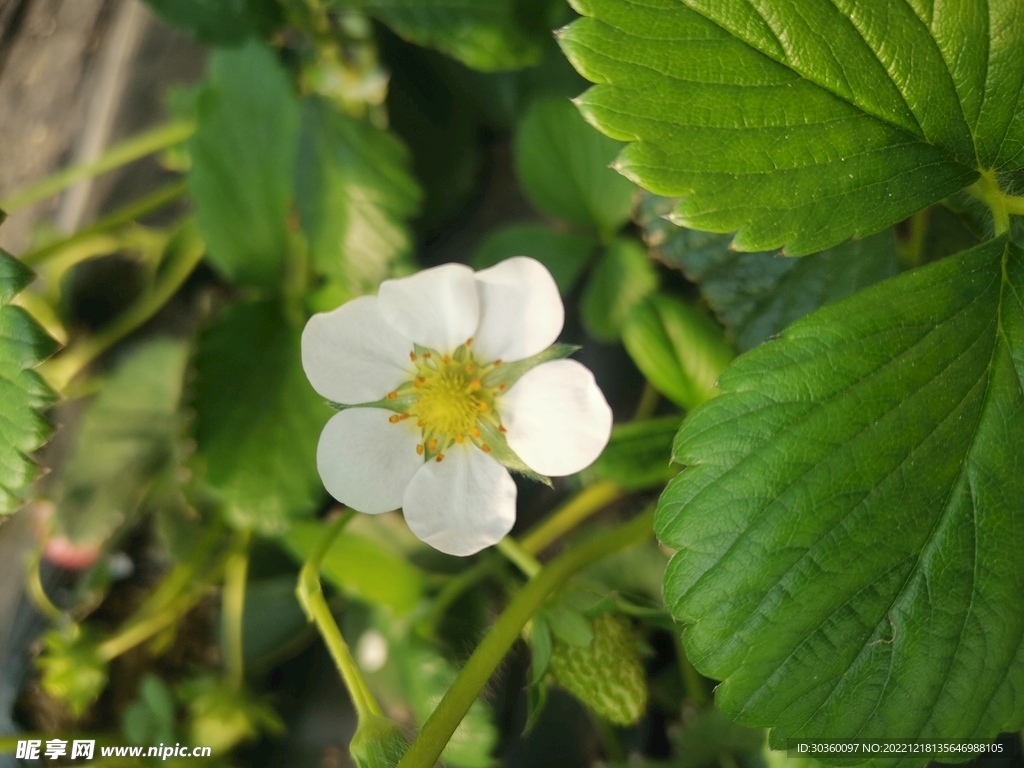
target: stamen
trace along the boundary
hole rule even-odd
[[[426,426],[426,422],[424,420],[420,419],[417,423],[417,427],[422,428]]]
[[[494,368],[498,367],[502,364],[502,360],[500,359],[496,359],[492,364]]]
[[[423,356],[425,359],[431,359],[432,357],[431,353],[429,352],[425,352],[424,351]]]
[[[410,351],[409,355],[411,362],[415,362],[419,359],[417,355],[414,351]]]
[[[468,363],[465,367],[466,372],[472,374],[475,370],[475,365],[471,363]]]
[[[500,433],[505,434],[507,433],[507,429],[500,425],[499,424],[498,429]]]
[[[486,402],[480,401],[477,405],[478,410],[485,412],[489,410],[489,406]]]
[[[499,392],[500,391],[504,391],[507,387],[507,383],[501,383],[498,387]]]
[[[411,414],[408,411],[404,412],[400,415],[400,420],[404,420],[410,418]]]
[[[391,401],[393,401],[397,399],[398,395],[397,391],[392,391],[387,395],[387,399]]]
[[[472,346],[474,340],[471,336],[465,343],[465,345],[467,348]]]
[[[458,433],[455,437],[455,441],[460,444],[464,443],[464,435]]]
[[[478,427],[473,427],[470,432],[471,436],[475,438],[479,438],[481,437],[481,433]]]
[[[436,462],[440,463],[445,458],[445,454],[443,453],[438,453],[436,457]]]
[[[422,456],[424,453],[424,446],[421,444],[417,444],[416,449],[417,454]]]
[[[437,451],[438,443],[437,438],[432,438],[427,442],[427,446],[431,452]]]
[[[490,446],[486,444],[482,444],[481,446],[481,450],[486,454],[487,454],[491,453],[491,449],[492,450]]]
[[[451,360],[450,356],[446,355],[444,355],[442,359],[443,363],[447,364],[451,362]]]
[[[401,419],[402,418],[398,415],[396,414],[389,417],[389,422],[392,424],[397,424]]]
[[[472,379],[469,384],[468,387],[470,391],[475,391],[480,389],[482,385],[480,379]]]

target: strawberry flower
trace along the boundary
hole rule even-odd
[[[313,315],[302,335],[302,365],[314,389],[341,410],[323,428],[316,459],[325,488],[338,500],[364,513],[377,514],[402,507],[408,526],[421,540],[450,555],[469,555],[502,539],[515,522],[516,486],[508,469],[539,479],[572,474],[593,463],[608,442],[613,414],[589,369],[565,357],[574,348],[553,344],[563,327],[564,310],[555,282],[545,267],[532,258],[515,257],[478,273],[461,264],[448,264],[382,283],[378,296],[359,297],[330,312]]]

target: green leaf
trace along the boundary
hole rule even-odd
[[[547,31],[532,28],[519,0],[334,0],[334,7],[359,8],[384,23],[401,37],[420,46],[434,48],[475,69],[487,71],[517,69],[540,63],[543,51],[543,36]]]
[[[635,186],[609,167],[623,145],[603,135],[587,124],[568,100],[555,98],[536,101],[527,111],[517,128],[514,144],[514,157],[517,176],[527,197],[541,212],[584,226],[596,227],[607,232],[614,232],[628,220]]]
[[[280,7],[275,0],[144,0],[163,21],[184,31],[200,43],[211,45],[232,45],[240,43],[251,35],[269,36],[281,23]]]
[[[228,280],[274,292],[279,291],[283,279],[284,261],[290,249],[288,223],[292,205],[294,167],[299,126],[299,106],[288,76],[272,49],[252,39],[241,49],[217,50],[211,58],[207,80],[199,95],[197,106],[197,130],[187,145],[193,162],[188,181],[198,220],[209,249],[207,258]]]
[[[422,572],[402,557],[369,538],[344,531],[336,539],[323,558],[321,570],[326,580],[348,595],[364,601],[389,607],[396,615],[406,615],[416,606],[423,592],[424,581]],[[293,525],[282,541],[301,563],[312,554],[316,544],[324,535],[325,526],[318,522],[298,522]]]
[[[54,533],[80,545],[102,545],[121,528],[134,522],[149,500],[166,490],[167,483],[172,483],[180,462],[180,444],[184,436],[184,420],[179,411],[184,376],[190,350],[184,342],[159,338],[139,348],[126,357],[106,380],[97,396],[89,405],[80,424],[73,452],[62,470],[53,492],[55,507],[50,523]]]
[[[780,332],[792,322],[819,307],[849,296],[866,287],[896,274],[898,269],[895,241],[891,231],[848,242],[818,253],[798,258],[781,257],[775,252],[742,253],[730,248],[728,235],[701,232],[678,227],[661,217],[673,205],[673,201],[652,196],[644,201],[642,220],[647,243],[663,261],[681,269],[688,279],[698,284],[704,297],[741,351],[754,347]]]
[[[683,726],[673,740],[673,751],[677,758],[671,762],[672,768],[705,768],[722,765],[722,755],[730,755],[737,759],[758,757],[765,744],[764,732],[744,727],[731,720],[715,707],[709,707],[693,713],[685,719]]]
[[[296,598],[296,586],[297,574],[291,572],[280,576],[250,580],[246,586],[242,629],[243,637],[244,667],[248,674],[271,669],[277,664],[296,655],[315,635],[316,630],[309,622]]]
[[[514,256],[529,256],[538,260],[550,271],[563,297],[569,293],[584,270],[596,246],[596,241],[592,238],[572,233],[557,231],[545,225],[525,223],[511,225],[492,233],[476,250],[472,262],[475,269],[479,270],[489,267]]]
[[[220,319],[201,336],[196,361],[196,427],[197,455],[205,479],[221,499],[229,519],[237,526],[252,526],[268,535],[284,532],[293,518],[313,514],[325,495],[316,466],[316,450],[319,434],[332,413],[308,383],[300,362],[300,332],[286,321],[282,307],[273,301],[229,306]]]
[[[38,411],[56,400],[56,395],[33,369],[55,351],[56,344],[22,308],[10,305],[16,295],[34,279],[33,273],[10,255],[0,249],[0,516],[13,511],[21,504],[21,491],[39,475],[39,467],[27,456],[45,442],[52,433],[52,426]]]
[[[601,479],[610,481],[624,490],[641,490],[662,485],[677,474],[679,468],[670,462],[673,439],[679,427],[680,416],[666,416],[658,418],[630,422],[613,427],[609,443],[589,471]]]
[[[592,273],[582,296],[581,309],[584,326],[589,334],[599,340],[610,342],[617,340],[630,313],[647,296],[657,290],[659,279],[644,250],[637,241],[619,238],[613,241],[600,257]]]
[[[594,636],[590,623],[582,613],[560,602],[555,602],[544,606],[543,615],[554,637],[565,643],[576,646],[585,647],[592,643]]]
[[[678,550],[665,574],[665,601],[677,619],[690,625],[684,637],[689,658],[702,673],[723,681],[716,691],[721,710],[743,724],[772,727],[770,742],[777,748],[789,738],[987,738],[1022,727],[1024,715],[1017,692],[1023,687],[1024,562],[1008,544],[1024,537],[1024,308],[1024,250],[1002,238],[874,286],[795,322],[781,337],[738,358],[719,378],[724,393],[693,413],[677,436],[673,455],[685,468],[661,498],[655,527],[663,543]]]
[[[809,254],[880,230],[977,181],[980,170],[1012,171],[1024,165],[1024,101],[1018,98],[1024,79],[1024,20],[1018,0],[962,0],[956,3],[808,0],[770,4],[737,0],[573,0],[574,7],[585,17],[560,32],[563,50],[582,75],[597,84],[577,101],[586,117],[612,138],[633,142],[619,157],[617,169],[654,193],[682,197],[676,209],[677,222],[698,230],[737,233],[735,246],[755,252],[785,246],[791,255]]]
[[[658,292],[633,309],[622,331],[623,342],[632,359],[655,388],[683,408],[691,410],[714,395],[714,386],[719,375],[733,357],[732,347],[725,341],[722,331],[706,314],[675,297]]]
[[[537,614],[532,620],[532,625],[530,635],[531,661],[530,682],[531,686],[541,684],[547,672],[550,662],[552,643],[551,629],[543,614]]]
[[[148,673],[139,681],[137,698],[124,709],[121,718],[121,730],[129,744],[144,745],[160,743],[173,743],[175,739],[175,730],[176,708],[173,694],[161,678],[152,673]]]
[[[418,211],[421,194],[417,184],[410,174],[410,156],[404,145],[392,134],[333,110],[326,102],[310,98],[304,103],[301,141],[299,145],[296,192],[298,208],[303,229],[308,239],[312,265],[322,274],[343,284],[356,294],[371,292],[387,277],[394,262],[409,253],[413,243],[406,221]]]

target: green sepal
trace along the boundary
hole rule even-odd
[[[100,695],[108,681],[108,664],[99,651],[99,641],[95,633],[76,623],[65,628],[51,630],[43,636],[44,651],[34,662],[41,673],[41,684],[44,691],[68,706],[75,717],[79,717]]]
[[[361,719],[349,746],[350,755],[358,768],[394,768],[408,748],[409,742],[396,724],[387,718],[379,716],[368,716]]]
[[[552,635],[550,626],[543,614],[538,614],[533,619],[531,623],[530,639],[531,655],[531,671],[530,680],[531,686],[541,683],[549,670],[552,648]]]
[[[482,384],[487,387],[497,387],[503,384],[509,389],[527,372],[540,364],[554,360],[567,358],[579,350],[580,346],[561,343],[556,343],[544,350],[526,359],[502,364],[482,378]]]
[[[244,690],[238,690],[212,675],[204,675],[184,682],[178,689],[178,696],[187,703],[190,719],[189,736],[191,743],[211,747],[213,755],[223,754],[238,744],[255,739],[262,733],[276,735],[284,732],[284,723],[265,697],[256,697]]]
[[[543,483],[549,487],[554,487],[551,479],[534,471],[509,447],[505,436],[489,423],[485,422],[477,422],[481,433],[481,441],[491,449],[490,456],[508,469],[532,480]]]

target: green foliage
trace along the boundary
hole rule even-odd
[[[567,99],[538,100],[527,110],[516,131],[514,149],[517,175],[524,191],[534,205],[544,213],[586,227],[595,227],[604,232],[614,232],[628,220],[635,186],[608,167],[621,149],[622,144],[593,131]]]
[[[581,307],[583,323],[589,334],[600,340],[611,342],[617,340],[630,314],[646,297],[657,289],[659,279],[644,250],[636,241],[619,237],[611,243],[601,255],[584,290]]]
[[[186,703],[189,716],[189,739],[191,743],[210,747],[214,756],[223,754],[240,743],[253,740],[263,733],[274,735],[284,732],[284,725],[277,713],[265,698],[255,696],[244,690],[237,690],[223,681],[209,675],[203,675],[186,681],[180,685],[177,691],[179,698]]]
[[[397,615],[406,615],[416,606],[423,592],[423,573],[405,559],[373,540],[350,532],[344,532],[337,536],[322,560],[321,572],[330,583],[352,597],[389,608]],[[311,554],[316,544],[324,534],[325,526],[317,522],[296,522],[284,537],[283,542],[299,561],[305,561]],[[381,578],[379,574],[387,574],[387,578]]]
[[[712,396],[718,376],[733,357],[733,352],[717,325],[701,311],[670,295],[659,293],[649,297],[631,312],[622,331],[623,341],[632,359],[649,380],[660,392],[685,409],[692,409]]]
[[[108,683],[108,664],[100,653],[96,637],[79,625],[75,624],[46,632],[43,637],[43,653],[34,661],[41,674],[41,686],[46,693],[68,706],[74,716],[79,717],[99,696]]]
[[[211,56],[207,80],[197,98],[197,130],[187,145],[193,161],[188,180],[200,227],[209,247],[208,259],[228,280],[274,293],[279,292],[284,279],[284,264],[291,247],[288,225],[294,191],[294,168],[300,119],[299,106],[291,82],[272,49],[252,39],[242,48],[218,50]]]
[[[688,655],[699,670],[720,680],[716,698],[724,712],[747,724],[770,725],[774,747],[797,734],[819,738],[984,738],[1019,729],[1024,718],[1012,692],[1024,683],[1019,651],[1024,615],[1017,597],[1024,588],[1024,563],[1005,546],[1024,535],[1024,394],[1020,384],[1024,368],[1024,252],[1003,237],[858,293],[801,319],[775,340],[738,359],[719,379],[725,394],[697,410],[682,426],[673,454],[686,468],[669,486],[660,503],[656,528],[663,543],[679,549],[665,576],[666,601],[676,617],[690,625],[685,636]]]
[[[766,250],[783,246],[794,256],[822,250],[851,237],[874,233],[979,180],[979,171],[1009,172],[1024,166],[1024,103],[1018,97],[1024,73],[1023,29],[1016,0],[966,0],[941,6],[923,3],[838,4],[825,0],[776,5],[764,16],[751,3],[659,0],[639,5],[618,0],[574,0],[574,7],[585,17],[560,32],[562,48],[579,71],[596,85],[577,101],[586,117],[609,136],[633,143],[618,157],[617,168],[656,194],[682,197],[674,213],[679,224],[716,233],[739,230],[734,243],[743,250]]]
[[[109,378],[82,418],[74,451],[65,465],[54,491],[55,507],[50,523],[52,531],[79,545],[101,545],[118,530],[134,522],[142,508],[156,506],[173,490],[180,459],[180,443],[183,438],[183,420],[178,411],[189,350],[187,343],[161,339],[140,347],[123,360]]]
[[[610,481],[619,487],[628,490],[639,490],[658,487],[674,477],[678,470],[669,460],[673,439],[679,427],[680,416],[666,416],[616,425],[607,446],[588,472],[601,479]]]
[[[404,222],[418,211],[421,193],[411,174],[408,151],[394,135],[333,110],[326,102],[311,98],[304,103],[297,171],[297,204],[303,230],[308,238],[310,260],[317,271],[347,287],[354,294],[372,292],[386,276],[395,261],[408,255],[411,248],[411,236]]]
[[[27,456],[49,438],[53,428],[39,411],[54,401],[55,395],[49,387],[33,370],[55,350],[56,344],[22,308],[13,306],[11,302],[34,278],[33,273],[4,251],[0,250],[0,516],[11,512],[21,504],[21,492],[39,473],[38,466]]]
[[[225,513],[233,524],[272,534],[284,532],[292,518],[312,514],[325,494],[316,467],[316,448],[319,435],[331,412],[307,381],[300,362],[300,332],[287,321],[281,304],[270,302],[232,305],[200,338],[196,361],[195,425],[198,461],[204,476],[223,504]]]
[[[745,351],[776,335],[795,320],[819,307],[843,298],[897,273],[897,257],[894,237],[889,231],[845,243],[815,254],[799,258],[785,258],[774,252],[743,253],[730,248],[730,236],[680,228],[662,217],[670,211],[675,201],[648,195],[643,202],[640,219],[647,243],[663,261],[682,270],[688,279],[698,284],[702,294],[740,350]]]
[[[586,267],[596,247],[596,241],[588,236],[555,230],[545,225],[525,223],[508,226],[489,235],[477,249],[473,257],[473,268],[480,270],[515,256],[529,256],[538,260],[550,271],[563,297],[570,292]]]
[[[586,645],[564,641],[556,632],[553,639],[550,663],[550,672],[555,682],[578,698],[603,718],[615,724],[625,726],[637,722],[646,709],[648,693],[632,630],[626,620],[611,614],[603,614],[590,620],[594,640]]]
[[[144,0],[157,15],[166,22],[185,31],[200,43],[215,45],[234,45],[242,42],[251,35],[269,36],[281,23],[280,5],[274,0]]]
[[[522,0],[334,0],[333,5],[340,8],[358,8],[377,18],[402,37],[416,44],[437,49],[455,58],[472,68],[485,71],[517,69],[539,63],[543,50],[542,43],[547,30],[535,27],[524,12]]]
[[[728,758],[749,765],[762,765],[765,739],[764,732],[739,725],[725,716],[717,708],[709,707],[696,710],[684,717],[684,723],[672,737],[673,759],[666,761],[650,761],[627,764],[635,768],[710,768],[721,765]],[[789,765],[795,758],[788,758],[786,753],[778,753],[783,761],[777,768]],[[796,768],[817,768],[817,765],[798,766]]]
[[[172,692],[161,678],[150,672],[139,681],[137,699],[126,707],[122,715],[122,730],[128,742],[135,745],[170,744],[175,742],[176,703]]]

